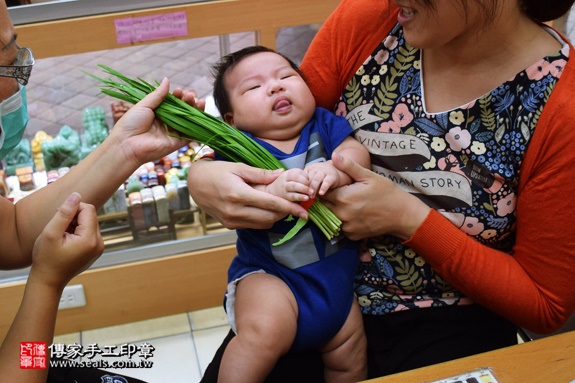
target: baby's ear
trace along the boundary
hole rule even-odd
[[[227,112],[229,113],[224,114],[223,118],[226,123],[232,126],[234,126],[234,122],[233,115],[231,112]]]

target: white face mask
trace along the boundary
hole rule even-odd
[[[10,151],[20,143],[28,122],[29,117],[28,116],[26,94],[25,86],[19,85],[19,89],[16,93],[0,103],[0,160],[4,158]]]

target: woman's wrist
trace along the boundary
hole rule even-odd
[[[117,136],[112,133],[85,159],[80,162],[78,166],[83,166],[85,162],[88,165],[87,172],[95,171],[94,176],[102,177],[112,183],[118,185],[134,173],[142,164],[130,148],[126,148],[122,141],[122,137]]]
[[[413,200],[408,202],[402,210],[403,212],[399,223],[396,227],[397,231],[391,234],[403,241],[409,240],[416,232],[424,222],[429,214],[431,208],[416,197],[412,196]]]
[[[64,288],[69,283],[56,276],[46,276],[37,271],[32,267],[29,274],[26,285],[26,289],[36,297],[41,295],[47,299],[52,299],[56,298],[59,300]]]
[[[117,164],[109,167],[118,170],[128,169],[131,175],[142,164],[133,149],[127,143],[128,140],[120,134],[114,134],[114,128],[110,135],[102,142],[98,148],[102,151],[100,154],[101,158],[105,158],[106,161]],[[116,126],[115,129],[119,130],[124,127]],[[123,164],[120,166],[116,165],[118,164]]]

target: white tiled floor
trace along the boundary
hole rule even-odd
[[[198,382],[229,329],[223,308],[218,307],[184,314],[175,315],[122,325],[58,336],[54,340],[55,344],[71,345],[75,343],[82,345],[85,350],[88,345],[97,344],[100,349],[105,350],[107,346],[118,346],[122,344],[129,344],[140,346],[145,343],[154,347],[153,356],[147,359],[153,363],[153,367],[140,369],[134,368],[117,369],[107,368],[107,371],[119,373],[143,380],[149,383],[164,383],[168,377],[170,382],[179,383]],[[125,357],[120,359],[108,358],[101,358],[108,361],[127,360]],[[139,362],[140,358],[136,355],[131,359]]]

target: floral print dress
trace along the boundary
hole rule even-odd
[[[569,56],[569,47],[564,41],[562,49],[540,60],[485,95],[453,110],[433,114],[425,112],[421,76],[421,51],[406,45],[401,26],[397,25],[390,34],[364,62],[349,82],[336,107],[336,114],[345,116],[356,132],[354,137],[370,150],[373,171],[391,180],[446,216],[452,223],[481,243],[512,255],[515,236],[515,207],[522,161],[542,110],[560,76]],[[413,308],[472,303],[439,275],[412,249],[403,245],[398,239],[388,235],[369,239],[371,261],[361,263],[356,279],[356,293],[364,313],[375,315]]]

